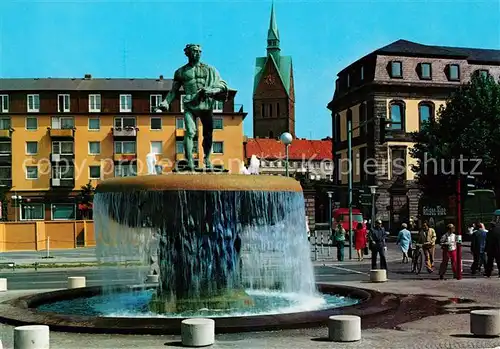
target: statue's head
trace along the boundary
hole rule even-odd
[[[189,59],[191,61],[199,61],[201,56],[201,46],[197,44],[187,44],[184,50],[184,51],[186,55]]]

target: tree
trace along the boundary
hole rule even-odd
[[[82,219],[92,219],[93,200],[93,196],[95,188],[92,185],[90,179],[89,181],[86,185],[82,186],[81,185],[81,190],[79,200],[80,202],[78,206]]]
[[[417,180],[424,193],[430,196],[437,194],[452,195],[455,191],[455,180],[460,172],[475,175],[485,186],[495,189],[498,204],[500,204],[500,83],[494,81],[492,76],[485,77],[475,73],[470,82],[462,85],[438,111],[436,119],[425,123],[419,132],[413,133],[413,138],[416,143],[410,151],[411,156],[419,161],[411,169],[417,173]]]

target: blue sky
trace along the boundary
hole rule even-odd
[[[243,104],[248,114],[245,124],[245,134],[252,136],[252,91],[255,57],[265,55],[266,41],[271,1],[95,1],[90,0],[56,1],[26,1],[0,0],[0,77],[83,77],[87,72],[96,77],[156,77],[161,74],[171,78],[175,69],[186,62],[183,50],[186,43],[200,43],[203,48],[203,60],[216,67],[231,87],[239,90],[236,103]],[[500,49],[500,2],[495,0],[473,1],[434,0],[390,1],[373,0],[369,1],[350,0],[338,1],[275,1],[275,8],[281,39],[282,54],[293,56],[296,92],[296,136],[319,139],[331,134],[331,117],[326,107],[333,93],[336,74],[344,67],[367,53],[401,38],[426,44]]]

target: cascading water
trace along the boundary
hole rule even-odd
[[[139,259],[146,262],[158,256],[160,278],[159,293],[163,297],[162,302],[169,300],[190,300],[205,299],[239,291],[244,288],[256,290],[273,289],[281,292],[313,296],[316,292],[313,268],[305,228],[304,201],[302,192],[264,191],[191,191],[187,190],[153,191],[139,191],[95,193],[94,202],[94,214],[98,257],[105,262]]]

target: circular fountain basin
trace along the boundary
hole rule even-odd
[[[368,291],[344,286],[317,284],[321,296],[308,299],[295,296],[270,292],[247,292],[256,304],[253,310],[201,310],[196,313],[153,314],[147,311],[147,304],[152,294],[153,289],[136,286],[121,286],[116,288],[112,295],[103,292],[103,288],[100,286],[41,293],[15,299],[2,304],[0,319],[16,325],[34,323],[50,325],[51,330],[101,333],[154,334],[179,334],[182,319],[201,316],[215,319],[217,333],[256,331],[310,327],[325,325],[330,315],[345,314],[361,315],[370,309],[370,305],[373,295]],[[122,307],[127,299],[130,305],[118,310],[113,306],[113,302],[119,302]]]

